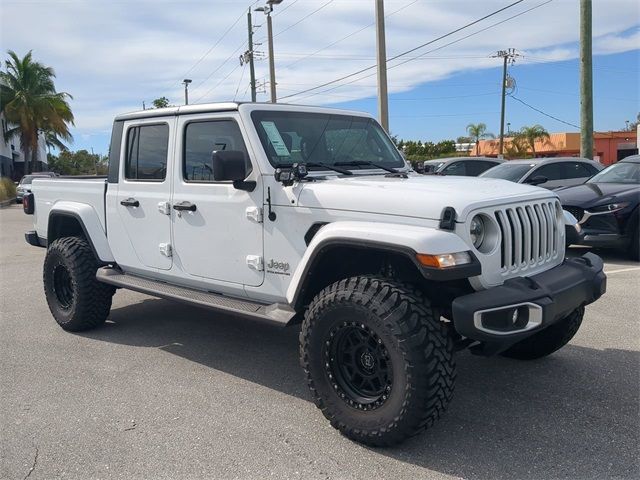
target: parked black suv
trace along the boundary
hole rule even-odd
[[[582,185],[563,188],[556,190],[563,207],[577,218],[582,228],[584,236],[583,244],[601,247],[612,247],[627,250],[632,259],[640,259],[639,223],[640,183],[640,156],[636,155],[609,166],[594,176]]]

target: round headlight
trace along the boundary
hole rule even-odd
[[[484,240],[485,234],[485,226],[484,221],[481,216],[477,215],[471,220],[470,227],[470,235],[474,248],[480,248]]]

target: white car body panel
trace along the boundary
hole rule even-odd
[[[481,289],[498,284],[513,275],[538,273],[561,263],[564,251],[528,269],[503,272],[499,267],[500,249],[483,254],[474,250],[468,233],[471,217],[480,211],[489,214],[497,207],[556,201],[556,195],[544,189],[501,180],[466,177],[417,175],[403,168],[409,178],[389,177],[379,170],[353,170],[353,176],[340,176],[332,172],[314,170],[308,175],[316,180],[300,182],[285,187],[274,179],[274,167],[269,163],[251,119],[251,111],[265,109],[356,115],[371,118],[368,114],[317,107],[258,104],[221,104],[216,106],[195,105],[122,115],[115,120],[124,122],[117,182],[105,184],[105,180],[36,180],[33,185],[36,204],[36,228],[39,236],[46,237],[49,212],[56,205],[80,215],[102,261],[116,263],[124,271],[169,283],[264,302],[291,302],[303,280],[304,269],[322,242],[338,239],[371,241],[394,245],[420,253],[434,254],[473,251],[483,266],[483,273],[472,282],[474,288]],[[236,119],[254,168],[248,179],[258,184],[252,193],[235,189],[230,182],[193,183],[182,180],[183,128],[190,120]],[[167,123],[170,129],[166,176],[164,181],[127,181],[124,177],[127,129],[135,125]],[[444,207],[452,207],[458,212],[454,231],[440,230],[439,223]],[[183,200],[197,204],[197,212],[176,212],[171,206]],[[325,224],[307,246],[304,236],[315,223]],[[125,207],[119,202],[133,197],[140,202],[140,207]],[[269,220],[269,208],[276,218]]]

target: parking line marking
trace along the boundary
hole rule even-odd
[[[630,271],[640,270],[640,267],[633,267],[629,268],[625,268],[616,270],[608,271],[604,270],[606,271],[603,273],[607,274],[620,273]]]

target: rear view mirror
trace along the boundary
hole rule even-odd
[[[256,182],[245,182],[244,180],[248,174],[245,153],[241,151],[227,150],[229,151],[213,151],[212,156],[212,166],[213,176],[215,181],[232,181],[235,188],[240,190],[253,191],[256,185]]]
[[[547,177],[546,177],[540,175],[532,177],[526,180],[525,179],[525,183],[532,185],[539,185],[547,182],[548,181]]]

